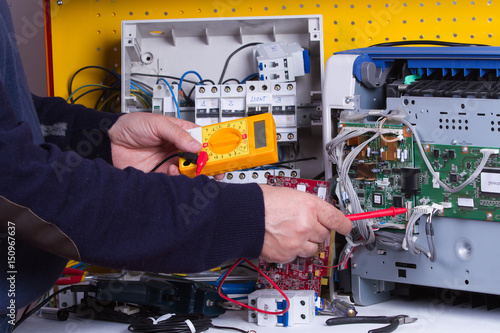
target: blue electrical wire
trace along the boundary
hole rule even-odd
[[[258,76],[258,73],[255,73],[251,74],[244,78],[241,82],[241,84],[245,83],[245,82],[255,76]]]
[[[169,89],[171,93],[173,99],[176,106],[178,118],[181,119],[182,119],[181,117],[179,105],[175,96],[173,90],[171,86],[164,78],[161,78],[157,80],[156,84],[157,84],[161,81],[163,81]]]
[[[135,83],[135,82],[131,80],[130,83],[131,88],[133,89],[137,89],[142,91],[148,96],[152,98],[152,93],[149,92],[139,85]]]
[[[284,150],[283,146],[281,146],[278,142],[278,149],[279,155],[278,153],[279,162],[283,161]]]
[[[179,90],[181,90],[183,81],[186,75],[191,74],[195,74],[199,79],[199,81],[203,81],[202,77],[201,76],[198,72],[194,71],[186,71],[181,77],[179,81]]]

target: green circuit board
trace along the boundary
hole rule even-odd
[[[415,165],[421,166],[420,180],[421,184],[421,190],[417,197],[417,205],[432,203],[444,204],[445,208],[441,216],[492,221],[500,221],[500,158],[498,154],[491,155],[483,171],[473,182],[457,193],[450,193],[445,191],[434,181],[432,176],[425,164],[419,149],[415,149]],[[469,178],[477,168],[483,157],[481,151],[482,147],[430,144],[423,144],[424,151],[435,171],[439,173],[439,178],[450,187],[457,187]]]
[[[379,137],[368,144],[358,156],[354,162],[349,172],[349,176],[364,211],[370,211],[393,207],[413,207],[414,201],[414,195],[417,191],[419,170],[414,165],[413,141],[411,135],[404,135],[406,128],[400,125],[384,125],[383,130],[387,132],[383,136],[391,141],[397,133],[404,136],[402,140],[395,142],[387,142]],[[346,154],[352,149],[370,138],[376,132],[370,132],[355,139],[347,141]],[[385,217],[377,219],[381,223],[406,224],[406,215],[399,215],[395,217]],[[371,128],[375,125],[346,123],[341,125],[347,128],[356,127]]]

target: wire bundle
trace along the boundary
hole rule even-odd
[[[419,136],[412,124],[398,115],[384,114],[379,113],[380,118],[374,128],[344,129],[333,139],[327,143],[326,148],[330,162],[337,164],[338,182],[336,193],[340,203],[340,208],[345,214],[362,212],[362,209],[357,194],[348,175],[349,170],[357,155],[372,141],[379,137],[384,141],[391,142],[399,140],[399,138],[387,139],[382,136],[382,125],[387,120],[399,120],[412,132],[423,159],[429,171],[434,179],[446,192],[457,193],[473,182],[481,174],[491,156],[496,152],[491,150],[481,150],[483,156],[475,171],[471,174],[469,178],[457,186],[452,188],[439,179],[439,175],[433,168],[424,150]],[[344,262],[356,246],[371,244],[376,241],[382,245],[392,247],[399,250],[406,250],[415,255],[423,254],[433,263],[436,259],[436,250],[434,242],[434,230],[432,224],[432,218],[439,209],[429,206],[421,206],[413,208],[404,234],[382,231],[374,232],[374,228],[395,227],[391,224],[380,224],[367,220],[353,221],[353,231],[346,237],[347,243],[340,255],[339,262]],[[415,226],[423,215],[429,215],[425,223],[425,231],[428,247],[428,251],[417,243],[414,234]],[[370,138],[359,145],[345,156],[346,141],[369,132],[376,132]]]
[[[370,129],[361,129],[359,130],[342,130],[339,135],[329,142],[326,147],[331,162],[337,164],[338,182],[338,186],[340,206],[344,214],[351,214],[363,212],[358,196],[354,189],[352,182],[349,177],[348,173],[354,161],[359,154],[369,143],[381,136],[377,131],[373,136],[356,147],[344,158],[344,151],[347,140],[374,131]],[[358,245],[369,244],[375,241],[372,225],[374,220],[366,220],[353,221],[353,227],[359,234],[359,239],[353,239],[353,233],[347,234],[346,239],[352,248]]]

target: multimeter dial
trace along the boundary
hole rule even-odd
[[[179,170],[183,174],[193,177],[200,173],[207,175],[214,175],[235,170],[246,169],[277,162],[278,156],[276,134],[276,127],[272,113],[265,113],[244,118],[236,119],[221,123],[209,125],[202,127],[196,127],[189,130],[190,134],[202,144],[202,151],[206,152],[208,158],[205,165],[199,170],[197,165],[186,162],[186,159],[180,158],[179,163]]]
[[[243,118],[242,120],[205,127],[203,130],[203,148],[208,154],[210,160],[217,160],[245,155],[249,153],[247,121]]]

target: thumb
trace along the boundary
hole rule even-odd
[[[317,209],[318,221],[325,227],[331,230],[335,230],[344,235],[350,232],[352,227],[352,223],[349,219],[345,217],[343,213],[334,207],[330,204],[322,200],[318,200],[318,205]]]
[[[165,118],[166,122],[161,122],[161,124],[158,124],[158,137],[162,139],[163,141],[171,143],[180,150],[188,152],[197,153],[201,150],[202,146],[200,142],[195,139],[184,129],[173,122]]]

